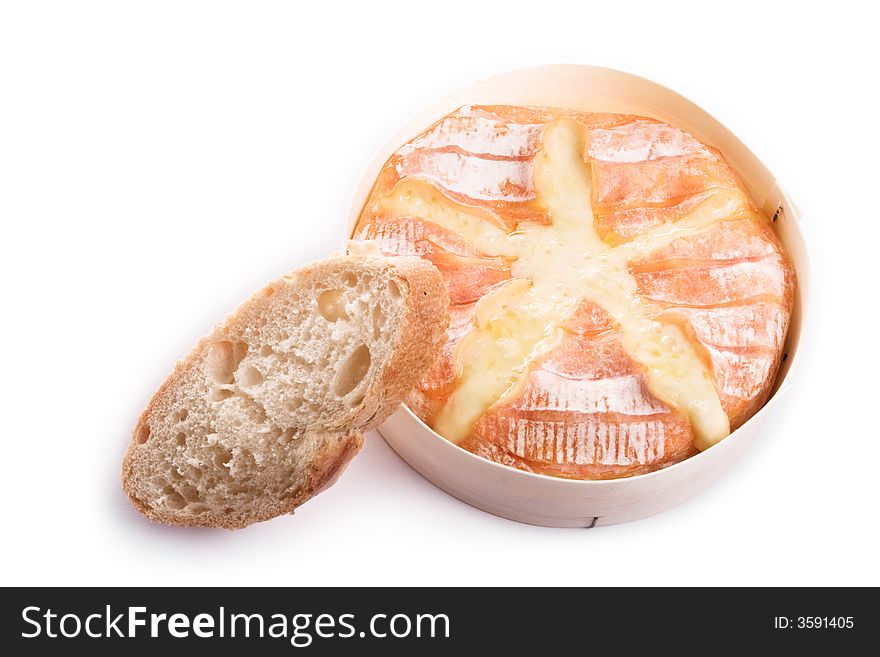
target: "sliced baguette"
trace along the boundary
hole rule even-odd
[[[375,428],[391,414],[439,354],[446,336],[448,299],[442,277],[435,267],[421,258],[356,255],[326,259],[288,274],[260,289],[194,347],[157,390],[136,424],[122,465],[122,484],[133,505],[152,520],[171,524],[239,528],[289,512],[331,484],[363,445],[363,432]]]

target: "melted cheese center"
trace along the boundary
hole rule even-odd
[[[571,120],[560,120],[545,127],[542,148],[534,160],[534,185],[552,220],[548,225],[525,221],[510,235],[478,214],[449,200],[422,181],[401,181],[393,194],[380,202],[384,209],[399,215],[417,216],[454,231],[486,254],[513,256],[512,274],[515,278],[484,296],[478,303],[475,316],[476,329],[457,345],[455,357],[462,367],[461,384],[437,416],[433,428],[447,439],[458,443],[470,433],[475,422],[492,405],[516,395],[524,383],[529,363],[558,344],[560,327],[582,298],[599,304],[619,323],[626,352],[645,367],[651,393],[688,417],[696,433],[695,445],[703,450],[730,434],[729,421],[719,401],[709,368],[679,327],[658,317],[658,309],[637,294],[637,282],[628,270],[628,261],[690,232],[698,231],[730,215],[741,201],[736,197],[716,193],[672,226],[662,226],[616,248],[606,243],[596,233],[592,210],[589,165],[582,160],[584,129]]]

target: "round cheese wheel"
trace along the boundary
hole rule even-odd
[[[794,272],[768,218],[758,210],[721,154],[680,129],[649,118],[548,108],[469,105],[453,112],[397,150],[384,165],[355,228],[353,240],[374,240],[387,255],[418,255],[431,261],[443,274],[449,291],[451,319],[445,351],[409,397],[410,408],[440,435],[485,458],[535,473],[582,479],[605,479],[641,474],[675,463],[721,440],[755,413],[768,397],[779,365],[792,307]]]

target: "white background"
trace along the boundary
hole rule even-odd
[[[2,527],[0,584],[606,584],[880,584],[878,485],[880,474],[877,386],[878,135],[877,22],[861,4],[702,3],[414,2],[395,3],[117,2],[4,3],[0,12],[0,265],[2,269]],[[159,527],[132,511],[118,485],[119,463],[134,421],[155,387],[195,340],[262,282],[339,247],[349,195],[372,153],[407,116],[455,87],[500,71],[534,64],[571,62],[615,67],[653,79],[690,97],[738,134],[783,182],[801,209],[812,265],[811,307],[796,384],[756,444],[730,474],[701,496],[669,512],[636,523],[587,531],[535,528],[492,517],[445,495],[409,468],[375,434],[338,484],[289,516],[236,532]]]

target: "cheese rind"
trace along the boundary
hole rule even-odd
[[[711,445],[752,416],[769,396],[780,363],[794,296],[795,274],[769,219],[758,210],[721,154],[682,129],[645,117],[542,107],[462,106],[392,153],[381,169],[355,229],[355,239],[375,240],[384,255],[417,255],[432,262],[442,273],[449,292],[450,323],[447,347],[406,402],[423,421],[465,449],[494,462],[540,474],[581,479],[607,479],[642,474],[676,463]]]
[[[731,429],[713,384],[711,373],[691,341],[677,325],[663,321],[658,309],[639,297],[636,282],[628,269],[629,260],[688,232],[698,231],[729,214],[741,204],[738,198],[718,194],[701,204],[675,227],[648,234],[615,249],[602,240],[596,231],[590,202],[591,186],[588,165],[582,159],[584,131],[576,122],[565,119],[546,125],[542,147],[534,161],[535,187],[552,220],[549,224],[526,222],[510,235],[463,209],[456,208],[427,185],[409,182],[381,204],[385,211],[412,213],[455,231],[484,252],[511,256],[513,280],[478,303],[475,331],[457,349],[456,356],[462,364],[461,383],[434,421],[434,429],[453,442],[462,441],[489,407],[515,394],[529,363],[556,344],[556,332],[580,299],[588,299],[604,307],[619,326],[627,353],[644,366],[651,393],[688,417],[694,427],[697,447],[703,449],[724,438]]]

